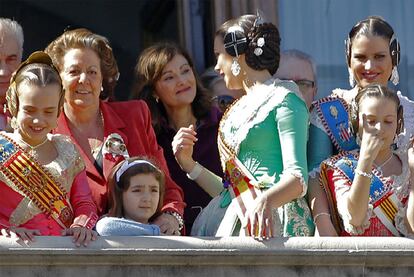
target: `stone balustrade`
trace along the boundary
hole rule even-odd
[[[87,248],[74,246],[70,237],[37,237],[36,242],[28,246],[21,245],[13,240],[0,236],[0,276],[53,276],[57,277],[74,276],[82,277],[97,276],[101,277],[112,276],[195,276],[199,277],[280,276],[393,276],[414,276],[414,240],[403,238],[361,238],[316,238],[312,237],[298,238],[276,238],[266,241],[258,241],[251,238],[240,238],[236,237],[222,238],[176,237],[101,237]]]

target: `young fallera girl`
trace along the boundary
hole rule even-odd
[[[90,241],[96,239],[96,233],[92,231],[97,219],[96,208],[87,182],[84,164],[75,146],[66,136],[49,134],[56,126],[63,102],[63,94],[60,76],[49,56],[43,52],[34,52],[27,60],[22,63],[13,75],[6,97],[9,111],[12,116],[11,125],[15,132],[11,133],[0,132],[0,192],[2,196],[2,201],[0,207],[0,222],[1,234],[8,237],[17,237],[26,242],[33,242],[36,235],[70,235],[77,246],[83,245],[87,246]]]
[[[407,153],[396,154],[394,144],[397,136],[403,129],[403,111],[397,94],[387,87],[378,85],[370,85],[359,91],[351,107],[351,122],[353,131],[356,135],[356,140],[360,146],[360,150],[355,150],[344,152],[329,159],[322,164],[322,182],[327,190],[334,191],[334,202],[342,222],[342,231],[339,235],[364,236],[409,236],[411,232],[411,224],[413,220],[413,209],[407,209],[407,203],[413,201],[409,198],[410,192],[410,173]]]

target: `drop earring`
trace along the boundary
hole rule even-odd
[[[397,66],[394,66],[392,70],[392,73],[390,79],[391,81],[395,86],[398,85],[399,81],[399,74],[397,68]]]
[[[238,62],[238,58],[234,57],[236,58],[233,58],[233,61],[231,67],[231,71],[234,76],[238,76],[240,74],[241,68],[239,63]]]

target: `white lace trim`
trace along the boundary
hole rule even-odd
[[[289,93],[293,93],[303,100],[303,98],[296,84],[291,81],[285,81],[271,78],[263,84],[254,85],[246,95],[245,95],[231,107],[231,110],[227,112],[228,116],[227,119],[220,122],[220,129],[227,144],[238,154],[241,142],[244,141],[248,134],[250,129],[255,125],[265,120],[269,114],[277,105],[281,103]]]
[[[403,199],[408,197],[409,193],[409,185],[408,185],[410,181],[410,171],[408,161],[408,156],[401,153],[394,152],[400,159],[402,163],[402,173],[399,175],[393,175],[385,178],[391,178],[394,180],[391,183],[392,190],[396,195],[399,200]]]
[[[407,227],[405,221],[405,217],[407,210],[407,206],[400,206],[400,203],[398,206],[398,211],[394,218],[395,222],[395,226],[399,233],[406,237],[413,238],[414,238],[414,234],[413,234],[407,230]]]
[[[393,178],[393,182],[391,184],[392,190],[395,194],[399,200],[409,197],[409,193],[410,171],[408,161],[408,156],[401,153],[395,153],[400,159],[402,163],[402,173],[399,175],[394,175],[387,178]],[[394,218],[395,224],[396,229],[404,236],[413,238],[414,234],[409,233],[406,227],[405,218],[407,206],[402,205],[401,201],[397,201],[397,212]]]
[[[321,130],[327,135],[328,135],[327,130],[326,130],[320,117],[319,117],[316,109],[312,109],[310,113],[310,123]]]
[[[303,197],[306,195],[308,186],[307,183],[304,178],[302,174],[299,170],[285,170],[287,171],[283,171],[281,175],[280,173],[280,181],[283,177],[283,176],[288,174],[292,175],[299,180],[302,186],[302,192],[300,196],[297,198]]]
[[[345,231],[350,234],[355,235],[360,235],[364,233],[370,226],[370,220],[373,215],[373,206],[370,204],[368,204],[367,214],[366,215],[361,226],[355,226],[350,223],[352,219],[352,217],[349,213],[347,209],[346,208],[346,212],[342,213],[341,214],[341,218],[342,216]]]
[[[414,102],[405,96],[399,91],[397,93],[400,100],[400,102],[403,108],[404,126],[404,130],[398,137],[398,152],[405,153],[409,147],[410,138],[414,135]]]
[[[308,173],[309,177],[312,178],[319,178],[320,171],[320,167],[316,167],[314,168],[310,171]]]

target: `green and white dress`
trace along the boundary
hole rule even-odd
[[[235,155],[258,181],[265,184],[266,188],[276,186],[283,175],[290,174],[300,179],[303,186],[302,196],[274,210],[276,236],[286,237],[293,236],[312,236],[314,231],[312,217],[307,202],[304,198],[307,191],[307,181],[308,175],[307,170],[306,147],[308,135],[309,116],[306,105],[295,83],[276,79],[270,79],[263,84],[253,86],[247,93],[230,107],[225,114],[220,124],[219,137],[219,149],[223,168],[230,155]],[[228,191],[224,190],[222,194],[214,199],[203,211],[197,219],[190,235],[207,236],[214,236],[231,200]]]

